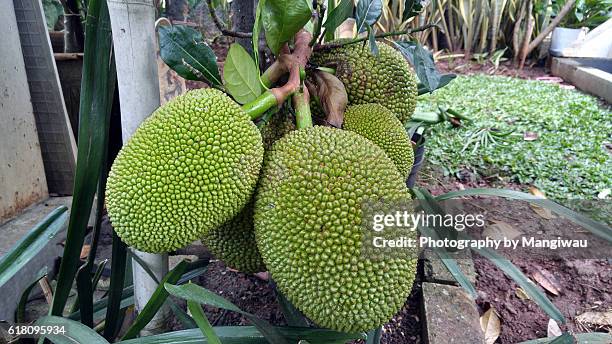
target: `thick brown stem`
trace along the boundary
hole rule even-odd
[[[544,39],[552,30],[558,26],[561,21],[569,12],[573,7],[575,0],[568,0],[561,9],[558,14],[544,30],[529,44],[527,50],[527,54],[531,53]]]
[[[528,0],[526,24],[526,28],[521,48],[519,54],[519,69],[522,69],[528,54],[528,48],[530,39],[533,32],[534,23],[534,19],[532,15],[533,5],[533,0]]]
[[[520,10],[519,15],[517,18],[513,31],[513,38],[512,38],[514,53],[514,61],[517,62],[518,60],[520,49],[520,41],[519,43],[520,30],[522,23],[523,20],[525,16],[526,6],[526,1],[522,1],[521,7]]]

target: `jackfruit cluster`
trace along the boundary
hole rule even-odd
[[[394,163],[404,180],[408,177],[414,162],[414,154],[411,142],[405,129],[402,124],[394,115],[391,111],[379,104],[352,105],[345,111],[344,118],[343,128],[356,133],[370,140],[384,150],[387,155]]]
[[[142,251],[154,253],[169,252],[185,246],[234,217],[250,199],[258,179],[264,152],[260,133],[247,114],[232,100],[222,92],[214,89],[198,89],[177,97],[158,109],[144,121],[120,152],[114,162],[108,178],[106,194],[106,204],[111,222],[117,234],[125,243]]]
[[[375,260],[361,254],[363,233],[362,220],[362,204],[367,201],[390,200],[406,200],[410,197],[400,174],[383,150],[365,138],[353,132],[326,127],[314,127],[291,132],[274,144],[265,161],[255,206],[255,231],[257,243],[265,264],[280,289],[295,306],[318,325],[340,331],[366,331],[377,327],[386,322],[401,308],[411,289],[416,267],[416,260],[399,258]]]
[[[350,44],[335,48],[318,50],[311,58],[311,62],[319,66],[334,68],[336,77],[340,78],[346,89],[350,105],[373,103],[381,104],[393,112],[402,123],[408,121],[414,112],[418,93],[416,80],[407,62],[399,52],[390,46],[382,42],[376,42],[379,51],[378,56],[373,55],[367,45],[359,44]]]

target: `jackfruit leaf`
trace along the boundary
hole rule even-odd
[[[207,338],[207,342],[211,344],[222,344],[219,338],[214,331],[201,306],[199,303],[192,301],[188,301],[187,304],[189,310],[197,324],[203,335]]]
[[[435,197],[436,200],[440,201],[459,197],[470,196],[489,196],[502,197],[511,199],[522,200],[551,210],[555,213],[564,217],[588,230],[595,235],[609,242],[612,242],[612,230],[608,225],[595,221],[588,217],[549,200],[539,198],[529,194],[513,190],[486,188],[476,188],[449,192]]]
[[[208,265],[208,261],[201,261],[189,262],[185,260],[182,260],[169,272],[162,279],[158,286],[145,306],[140,312],[130,327],[122,338],[124,340],[136,337],[140,332],[151,320],[163,305],[167,301],[169,294],[164,287],[165,283],[174,284],[178,284],[182,276],[186,274],[187,272],[195,269],[201,267],[202,263]]]
[[[63,329],[63,333],[53,334],[48,334],[40,337],[49,339],[52,342],[56,344],[72,344],[77,343],[100,344],[106,344],[110,343],[107,341],[94,330],[76,321],[65,318],[54,316],[45,316],[38,319],[34,324],[38,326],[57,326]]]
[[[485,340],[485,344],[492,344],[496,341],[499,336],[501,332],[501,323],[499,318],[495,310],[491,306],[480,318],[480,322],[481,328],[484,334]]]
[[[367,27],[368,35],[368,39],[369,47],[371,52],[373,56],[378,56],[379,52],[376,42],[376,39],[375,34],[373,29],[369,24]]]
[[[262,17],[262,12],[266,2],[266,0],[259,0],[255,12],[255,16],[252,33],[252,47],[254,56],[255,64],[258,69],[258,75],[262,73],[259,69],[259,39],[261,31],[263,24],[261,19]],[[261,78],[260,81],[261,84]]]
[[[353,0],[342,0],[338,5],[329,12],[326,20],[323,25],[326,30],[333,33],[336,28],[352,15],[353,9]]]
[[[404,6],[404,10],[402,16],[402,21],[405,21],[415,16],[421,12],[422,10],[422,6],[420,0],[405,0]]]
[[[402,42],[395,42],[396,45],[405,57],[407,58],[414,68],[420,83],[424,86],[425,89],[431,92],[439,88],[441,76],[436,68],[432,53],[427,50],[419,43],[410,41],[404,41]]]
[[[37,256],[42,249],[52,240],[54,239],[58,232],[62,230],[68,218],[67,207],[61,206],[49,213],[42,221],[37,224],[5,254],[0,257],[0,288],[20,272],[23,267],[33,258]]]
[[[444,74],[440,76],[440,80],[438,85],[436,89],[439,89],[449,84],[452,80],[456,78],[457,76],[456,74],[448,73],[449,74]],[[423,95],[421,94],[429,93],[429,91],[425,86],[425,85],[419,82],[417,86],[418,90],[418,95]]]
[[[286,338],[292,343],[297,343],[301,340],[314,344],[347,343],[345,342],[356,339],[366,339],[365,333],[346,333],[317,328],[291,327],[274,327],[282,336]],[[196,328],[192,329],[169,332],[161,334],[118,342],[122,344],[163,344],[186,343],[207,343],[201,331]],[[269,343],[256,327],[252,326],[217,326],[212,328],[223,343],[258,344],[267,344]]]
[[[550,338],[558,337],[562,335],[562,332],[558,324],[555,320],[551,319],[550,318],[547,327],[547,337],[552,337]]]
[[[38,283],[41,279],[47,275],[48,271],[47,265],[40,269],[33,281],[22,293],[21,297],[16,309],[15,314],[15,323],[25,323],[26,305],[28,301],[30,294],[32,290]]]
[[[217,59],[213,51],[204,40],[200,32],[188,26],[182,25],[173,25],[171,26],[160,26],[158,29],[159,38],[160,56],[165,63],[182,77],[189,80],[203,81],[215,87],[221,86],[222,83],[217,64]]]
[[[307,0],[266,0],[261,15],[263,26],[265,30],[266,42],[276,56],[283,44],[291,40],[296,33],[310,20],[312,13]]]
[[[522,342],[517,344],[582,344],[608,344],[612,342],[612,335],[605,333],[600,333],[596,332],[575,334],[573,336],[565,331],[561,336],[554,339],[548,338],[543,338]]]
[[[262,86],[259,81],[259,74],[257,66],[247,51],[239,43],[234,43],[230,46],[223,70],[223,74],[225,86],[227,90],[238,103],[245,104],[254,100],[264,91]]]
[[[357,28],[357,32],[360,33],[367,31],[367,25],[373,26],[377,22],[380,17],[382,13],[382,0],[359,0],[356,7],[355,16]]]
[[[320,104],[326,116],[326,121],[330,124],[338,128],[342,127],[344,117],[344,113],[348,103],[348,95],[343,84],[335,75],[322,71],[318,71],[314,73],[316,84],[309,88],[310,93],[319,99]]]
[[[235,305],[224,298],[206,289],[191,283],[180,286],[172,285],[174,284],[165,283],[164,285],[167,291],[172,295],[185,300],[220,308],[239,313],[246,317],[260,332],[268,340],[273,343],[288,344],[288,341],[281,335],[277,329],[271,326],[268,322],[257,317],[250,313],[243,311]]]

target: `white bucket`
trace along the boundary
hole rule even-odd
[[[563,56],[563,50],[573,44],[574,42],[582,40],[585,38],[589,28],[569,29],[571,28],[560,28],[558,27],[553,30],[551,41],[550,51],[551,55],[556,56]]]

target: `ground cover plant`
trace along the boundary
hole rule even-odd
[[[420,111],[435,110],[438,105],[452,105],[458,111],[472,119],[468,125],[450,130],[444,126],[434,126],[427,142],[428,161],[448,175],[454,175],[465,169],[476,172],[483,176],[498,174],[520,184],[533,184],[552,199],[590,199],[612,185],[612,158],[610,154],[610,147],[612,128],[612,113],[609,108],[601,106],[596,98],[571,89],[565,89],[555,84],[497,76],[472,75],[460,76],[448,86],[429,95],[422,96],[418,105]]]

